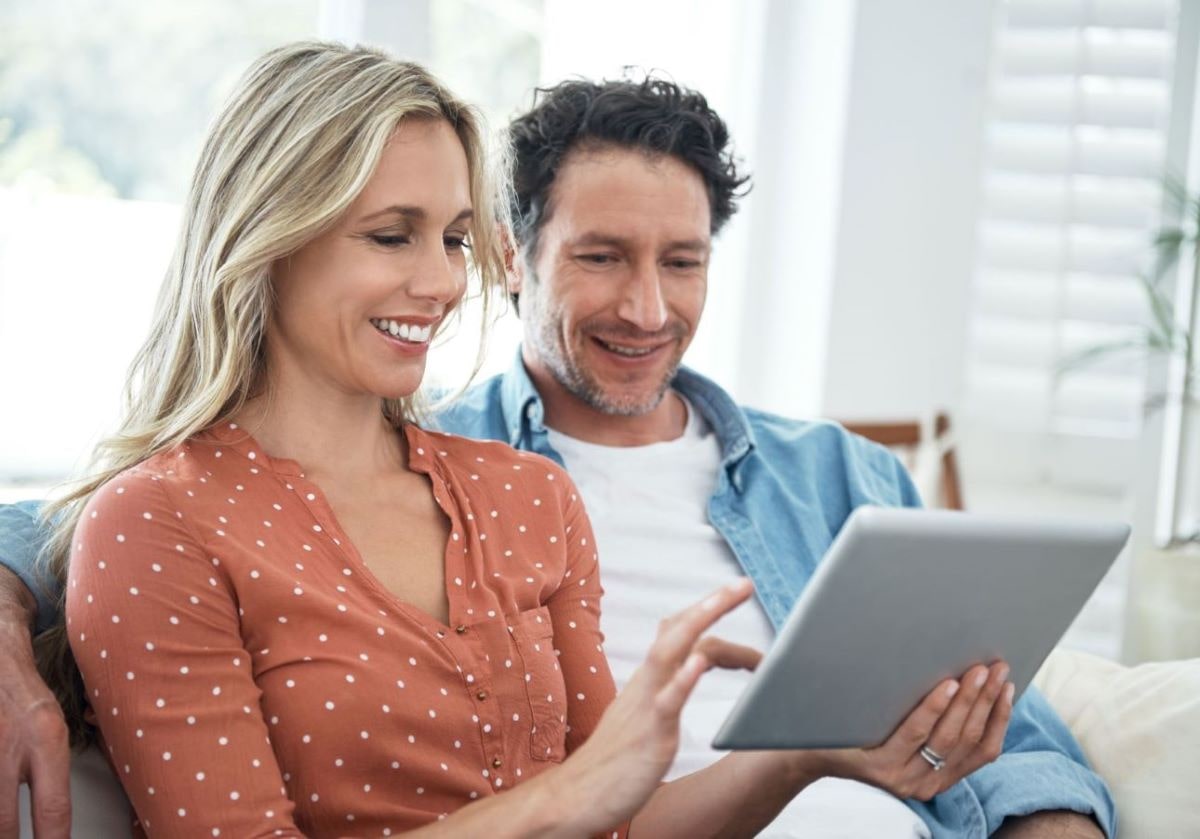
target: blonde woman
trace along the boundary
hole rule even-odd
[[[502,221],[475,114],[420,68],[373,51],[304,42],[270,52],[251,69],[208,137],[188,199],[180,241],[162,292],[151,335],[137,359],[123,426],[99,450],[96,469],[62,508],[52,561],[66,577],[66,639],[82,676],[83,695],[75,694],[65,650],[42,650],[70,711],[84,706],[137,813],[138,835],[188,837],[462,835],[579,836],[628,828],[647,836],[751,835],[805,785],[825,773],[856,777],[929,797],[958,779],[933,775],[916,752],[947,709],[957,683],[940,684],[887,743],[872,751],[736,755],[681,781],[659,785],[677,747],[679,712],[692,686],[708,666],[754,666],[756,653],[699,636],[750,593],[747,583],[727,587],[666,623],[641,670],[615,699],[599,629],[601,587],[589,521],[566,473],[538,456],[420,429],[412,407],[430,343],[460,300],[472,270],[486,289],[503,280]]]

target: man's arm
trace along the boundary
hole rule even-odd
[[[52,597],[55,586],[40,580],[34,564],[46,536],[38,518],[40,503],[32,501],[0,506],[0,757],[0,839],[17,836],[17,803],[20,784],[27,783],[31,789],[35,835],[39,839],[69,836],[70,824],[68,734],[59,705],[36,669],[31,637],[54,623],[56,611]]]
[[[33,595],[17,576],[0,566],[0,838],[17,837],[17,806],[19,786],[26,782],[31,789],[35,836],[40,839],[69,836],[70,826],[68,733],[60,708],[52,693],[39,676],[34,660],[31,634],[36,607]]]
[[[1093,818],[1069,811],[1044,811],[1029,816],[1007,819],[994,835],[998,839],[1103,839],[1104,833]]]
[[[5,568],[12,573],[3,577],[2,584],[11,596],[18,596],[12,585],[21,585],[33,598],[33,634],[38,634],[53,625],[57,616],[57,604],[60,588],[58,581],[46,573],[36,562],[39,554],[49,535],[40,518],[42,501],[22,501],[14,504],[0,505],[0,568]]]
[[[1116,808],[1104,781],[1092,771],[1069,729],[1035,686],[1030,686],[1014,708],[1002,755],[930,802],[906,801],[927,823],[935,839],[968,835],[992,835],[1004,828],[999,835],[1059,837],[1081,837],[1116,836]],[[863,481],[868,493],[854,502],[920,507],[922,502],[905,467],[891,453],[866,443],[859,451],[859,458],[876,458],[873,474],[884,478],[876,483]],[[878,460],[880,456],[890,463],[890,470]]]

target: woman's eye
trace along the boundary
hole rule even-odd
[[[399,235],[372,234],[368,237],[376,244],[386,247],[394,247],[408,243],[408,237]]]
[[[470,246],[465,237],[457,236],[447,236],[443,238],[446,249],[458,251],[469,249]]]

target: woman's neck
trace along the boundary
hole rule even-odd
[[[310,478],[324,477],[363,479],[394,471],[406,463],[406,445],[403,434],[397,433],[382,413],[380,397],[364,394],[348,394],[333,387],[323,386],[310,378],[275,374],[261,396],[251,399],[233,419],[254,437],[268,455],[295,460],[303,467]]]

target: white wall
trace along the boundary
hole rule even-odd
[[[855,31],[828,335],[829,339],[821,412],[838,417],[918,416],[941,407],[954,409],[961,399],[969,292],[973,266],[982,128],[995,3],[943,0],[897,3],[886,0],[859,0]]]

